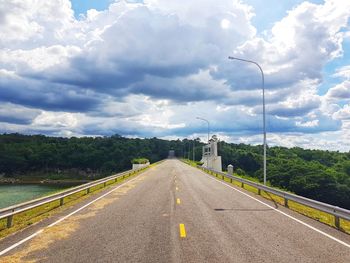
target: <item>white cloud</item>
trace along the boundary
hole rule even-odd
[[[80,48],[73,46],[69,46],[53,45],[48,47],[44,47],[44,46],[27,50],[23,49],[10,50],[0,50],[0,56],[3,67],[9,70],[13,70],[16,74],[20,75],[24,75],[33,72],[40,72],[56,65],[60,65],[67,62],[68,58],[79,54]]]
[[[65,43],[72,38],[67,33],[74,25],[74,19],[73,12],[71,8],[71,4],[69,0],[46,1],[24,0],[26,1],[13,1],[2,1],[0,4],[0,14],[4,15],[0,23],[0,47],[10,49],[14,49],[24,47],[28,48],[51,44]]]
[[[44,110],[41,114],[34,119],[32,124],[35,126],[40,126],[56,128],[73,128],[77,126],[78,122],[79,114],[65,113],[64,111],[63,113],[57,112],[44,112]]]
[[[225,0],[217,2],[209,0],[184,1],[146,0],[142,3],[115,2],[105,11],[90,10],[76,21],[69,0],[47,1],[4,1],[0,6],[0,74],[0,99],[16,109],[19,114],[7,115],[0,109],[3,118],[0,126],[1,130],[42,131],[50,134],[73,135],[106,135],[114,133],[139,136],[182,136],[202,134],[202,124],[194,121],[194,116],[205,116],[211,120],[213,131],[226,138],[232,138],[233,133],[240,140],[250,140],[245,134],[253,136],[261,131],[261,79],[258,67],[226,59],[229,54],[255,60],[261,64],[265,72],[268,127],[273,143],[305,145],[304,138],[311,139],[306,134],[337,130],[342,133],[340,120],[348,119],[348,107],[341,108],[336,102],[349,98],[349,66],[340,67],[333,76],[346,79],[332,87],[324,96],[318,95],[325,65],[329,62],[344,55],[343,42],[348,35],[343,29],[348,25],[350,1],[327,0],[322,4],[302,3],[291,10],[262,37],[258,34],[251,21],[255,14],[250,6],[239,0]],[[7,122],[22,113],[28,115],[23,124]],[[283,133],[300,132],[285,139]]]
[[[339,77],[344,78],[349,80],[350,78],[350,65],[342,67],[338,69],[337,69],[335,74],[332,76],[336,77]],[[350,31],[349,32],[350,34]]]
[[[319,120],[314,120],[305,122],[297,121],[296,124],[297,126],[306,127],[315,127],[319,125]]]
[[[329,89],[326,95],[327,98],[330,99],[339,99],[337,100],[344,99],[350,99],[350,80],[347,80],[342,83],[335,86]]]
[[[0,122],[5,122],[17,124],[30,124],[34,118],[38,116],[41,112],[41,111],[37,109],[33,109],[10,103],[4,103],[0,105]]]
[[[350,105],[345,105],[345,106],[333,114],[333,116],[335,119],[346,120],[350,120]]]

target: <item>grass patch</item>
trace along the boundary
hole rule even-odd
[[[333,215],[315,209],[290,200],[289,199],[288,204],[289,209],[290,209],[313,219],[331,226],[335,228],[335,219]],[[284,206],[285,202],[285,198],[261,190],[261,196],[267,199]],[[350,221],[340,218],[340,229],[346,233],[350,234]],[[258,189],[255,187],[245,184],[244,184],[243,188],[248,191],[258,194]],[[235,174],[236,176],[256,182],[260,182],[258,179],[245,176],[239,176]],[[242,187],[242,183],[233,179],[232,184],[239,187]],[[217,174],[213,172],[209,171],[204,171],[207,173],[214,176],[217,176]],[[224,176],[223,180],[230,183],[230,178]],[[283,188],[279,190],[285,191]],[[221,178],[220,174],[218,178]]]
[[[199,162],[195,162],[191,160],[187,159],[182,159],[182,161],[191,166],[196,167],[197,167],[198,163]]]
[[[271,193],[266,192],[262,190],[261,191],[261,196],[265,198],[281,205],[284,205],[284,201],[285,201],[283,197],[278,196]]]
[[[0,222],[0,231],[3,231],[1,230],[6,229],[7,225],[7,219],[5,218],[3,219],[1,219]]]
[[[252,193],[258,194],[258,189],[255,187],[245,184],[244,184],[243,188],[246,190],[250,191],[248,192],[254,192]]]
[[[85,190],[81,190],[83,191],[80,191],[71,195],[68,196],[64,198],[64,203],[68,203],[74,200],[76,200],[87,194],[87,191]]]
[[[149,160],[145,158],[135,158],[130,162],[133,164],[144,164],[149,163]]]
[[[0,222],[0,239],[27,227],[49,217],[54,214],[61,212],[84,200],[90,196],[96,194],[104,189],[104,183],[102,183],[90,188],[90,194],[86,194],[86,190],[80,191],[70,196],[64,198],[64,205],[60,207],[60,199],[40,206],[24,212],[14,215],[13,220],[13,225],[11,228],[7,228],[7,218],[1,219]],[[108,181],[106,187],[119,183],[123,181],[128,177],[135,176],[146,169],[146,167],[138,172],[132,173],[131,172],[130,176],[126,175],[124,179],[122,176],[115,183],[115,179]],[[160,162],[158,162],[152,165],[154,166]]]
[[[231,182],[230,179],[231,178],[226,177],[224,177],[224,181],[226,182],[230,182],[229,183]]]
[[[90,188],[90,192],[94,192],[103,188],[104,188],[104,184],[102,183],[103,184],[99,184]]]
[[[341,219],[340,217],[340,228],[345,232],[349,234],[350,234],[350,222],[349,220]]]
[[[233,180],[232,184],[235,186],[240,187],[241,187],[241,182]]]
[[[115,183],[115,179],[111,180],[106,182],[106,186],[108,186]]]
[[[315,209],[301,204],[297,203],[293,201],[288,201],[288,205],[290,209],[295,211],[306,216],[314,219],[321,222],[329,225],[335,227],[335,221],[334,216],[329,214]]]
[[[58,200],[51,202],[37,207],[27,211],[14,215],[14,219],[13,224],[16,225],[21,224],[25,224],[26,222],[30,222],[30,220],[36,217],[46,213],[60,206],[60,201]]]

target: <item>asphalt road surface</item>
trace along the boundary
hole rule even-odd
[[[22,231],[0,241],[0,253],[9,247],[13,247],[0,257],[0,262],[149,262],[304,262],[341,262],[350,263],[350,236],[316,221],[305,217],[244,190],[231,186],[177,160],[167,160],[123,184],[111,187],[96,195],[92,196],[71,208]],[[38,231],[42,231],[33,238],[26,238]],[[56,221],[66,216],[64,220]]]

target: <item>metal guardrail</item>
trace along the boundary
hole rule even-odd
[[[148,167],[144,167],[136,170],[130,170],[120,173],[107,177],[91,182],[75,187],[69,189],[61,192],[40,198],[30,201],[2,209],[0,209],[0,220],[7,218],[7,228],[13,227],[13,216],[20,213],[27,211],[46,204],[56,201],[60,200],[60,206],[64,205],[64,198],[70,196],[79,192],[86,191],[86,194],[89,194],[92,187],[94,187],[103,184],[103,187],[106,187],[107,183],[114,180],[116,183],[119,178],[123,178],[128,177],[138,172],[147,168]]]
[[[350,210],[345,209],[337,206],[333,206],[328,204],[300,196],[272,188],[259,183],[253,182],[236,176],[221,172],[216,171],[212,169],[208,169],[201,166],[196,167],[206,172],[213,173],[217,174],[222,176],[222,180],[224,177],[229,178],[231,183],[233,180],[241,183],[243,188],[244,184],[245,184],[253,187],[257,189],[260,196],[262,191],[273,194],[280,197],[284,198],[284,206],[288,208],[288,202],[292,201],[306,206],[326,213],[334,216],[335,220],[335,225],[337,229],[342,230],[340,226],[340,218],[350,221]]]

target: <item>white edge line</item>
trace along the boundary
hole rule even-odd
[[[41,229],[29,236],[16,243],[5,249],[0,252],[0,256],[2,256],[15,248],[28,241],[32,239],[40,234],[44,231],[44,229],[52,227],[66,219],[82,210],[87,207],[106,196],[113,192],[127,183],[131,182],[138,178],[138,177],[132,179],[127,181],[108,192],[90,202],[86,204],[78,209],[63,217],[49,225],[48,226]]]
[[[349,248],[350,248],[350,244],[347,243],[332,236],[298,219],[282,211],[275,208],[276,207],[271,206],[256,198],[251,196],[248,194],[228,184],[223,182],[218,179],[212,177],[204,172],[201,172],[205,175],[211,179],[220,183],[254,200],[266,206],[283,215],[307,227],[331,239]]]

